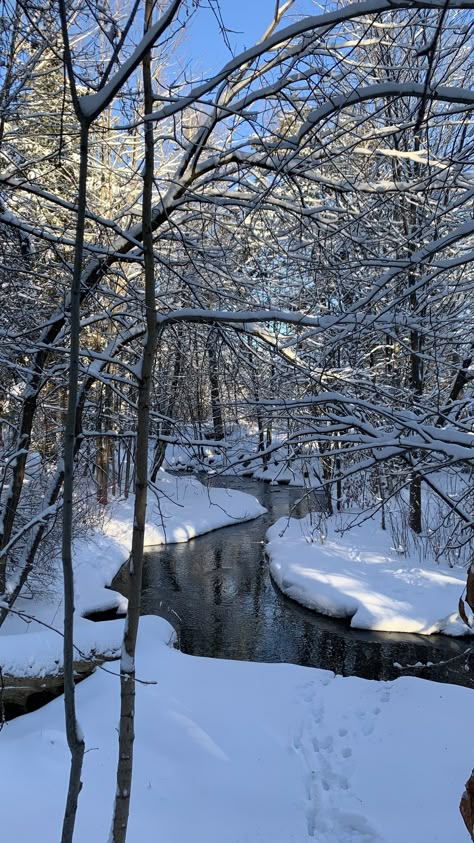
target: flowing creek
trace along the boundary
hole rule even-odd
[[[446,661],[465,652],[470,642],[439,635],[433,636],[369,632],[353,629],[344,621],[328,618],[305,609],[283,596],[272,582],[264,554],[265,534],[271,523],[291,513],[299,517],[307,512],[307,504],[300,501],[304,490],[287,486],[270,486],[264,482],[228,477],[213,477],[210,484],[240,489],[257,497],[267,510],[266,514],[252,521],[217,530],[186,543],[158,547],[147,552],[143,584],[142,613],[163,615],[178,629],[182,652],[202,656],[270,662],[287,662],[328,669],[343,675],[354,675],[371,679],[393,679],[401,674],[393,663],[408,664]],[[474,683],[468,655],[449,664],[421,670],[416,667],[402,673],[473,687]],[[112,587],[126,595],[126,579],[123,573],[117,576]]]

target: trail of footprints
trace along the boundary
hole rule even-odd
[[[292,741],[292,747],[302,758],[305,769],[305,808],[308,837],[316,839],[322,843],[382,843],[382,839],[362,814],[358,813],[356,799],[350,792],[351,788],[350,779],[353,770],[352,749],[350,745],[351,736],[358,732],[363,736],[370,736],[376,727],[377,717],[381,712],[383,704],[390,700],[390,685],[379,692],[377,704],[370,711],[360,707],[355,710],[356,729],[349,730],[343,721],[333,736],[324,725],[325,715],[324,706],[321,700],[321,683],[310,682],[301,689],[304,706],[304,713]],[[352,803],[356,808],[355,812],[350,810]],[[323,685],[328,684],[332,679],[328,679]]]

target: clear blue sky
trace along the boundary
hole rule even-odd
[[[183,53],[194,65],[204,72],[216,71],[232,57],[232,52],[225,43],[216,18],[220,14],[226,28],[233,31],[228,33],[228,38],[231,48],[235,54],[253,45],[262,34],[275,13],[275,0],[212,0],[202,0],[189,29]],[[285,20],[290,23],[303,14],[317,14],[321,7],[312,0],[297,0]]]

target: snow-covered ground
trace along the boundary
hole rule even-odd
[[[40,677],[57,675],[62,671],[63,661],[63,647],[62,630],[48,629],[33,622],[26,628],[29,634],[13,634],[0,635],[0,665],[4,676]],[[79,661],[93,658],[98,652],[105,658],[118,658],[120,654],[124,620],[118,619],[113,622],[102,621],[95,623],[78,617],[75,622],[74,639],[76,657]]]
[[[147,617],[141,619],[137,660],[137,677],[157,684],[138,684],[134,780],[128,843],[141,843],[155,838],[170,843],[341,843],[463,843],[467,837],[457,806],[474,759],[465,750],[472,705],[472,690],[406,677],[389,683],[338,677],[327,671],[284,664],[249,663],[187,656],[169,647],[174,632],[163,618]],[[353,625],[383,629],[464,631],[454,624],[455,607],[464,585],[464,572],[413,565],[394,551],[390,537],[371,521],[344,535],[332,531],[322,543],[319,529],[312,528],[307,519],[282,519],[270,528],[268,547],[273,574],[288,595],[328,613],[353,615]],[[3,836],[18,843],[59,839],[69,770],[62,698],[6,724],[0,732],[0,755],[5,770],[0,797]],[[101,843],[108,838],[114,793],[120,693],[117,662],[111,662],[77,687],[78,715],[87,744],[75,843]],[[130,552],[133,498],[113,503],[93,532],[75,541],[76,642],[83,654],[119,652],[124,621],[93,623],[79,616],[95,609],[124,608],[123,597],[105,589]],[[264,511],[255,497],[233,490],[205,488],[193,478],[159,474],[156,496],[150,495],[145,543],[182,542],[218,527],[256,517]],[[0,662],[5,674],[43,675],[61,669],[62,638],[56,633],[11,617],[4,626],[0,640]],[[59,591],[43,601],[19,601],[19,607],[60,629],[62,617]]]
[[[473,761],[466,742],[472,711],[472,690],[405,677],[390,683],[338,677],[326,671],[283,664],[244,663],[187,656],[166,646],[171,630],[161,618],[142,618],[139,639],[137,675],[158,684],[137,686],[136,747],[129,843],[157,840],[171,843],[337,843],[465,843],[467,837],[457,806]],[[3,838],[20,843],[58,840],[67,785],[68,753],[64,734],[62,699],[56,700],[44,708],[7,724],[0,734],[3,776],[0,799]],[[102,843],[108,837],[115,784],[119,687],[118,678],[100,670],[77,687],[79,717],[87,745],[75,843]]]
[[[336,530],[336,524],[342,528],[351,516],[327,520],[327,535],[322,534],[309,515],[301,519],[280,519],[268,529],[266,551],[270,561],[270,570],[277,584],[286,595],[307,607],[333,617],[349,617],[353,627],[384,631],[429,634],[440,632],[453,635],[463,635],[470,632],[459,617],[457,607],[466,583],[466,571],[462,568],[449,568],[440,564],[418,564],[395,551],[389,531],[381,530],[374,518],[368,518],[359,526],[346,531]]]

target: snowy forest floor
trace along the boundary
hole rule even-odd
[[[152,838],[172,843],[299,843],[314,839],[322,843],[417,843],[423,841],[461,843],[467,838],[457,806],[473,760],[465,752],[465,736],[470,720],[472,690],[403,677],[391,683],[339,677],[327,671],[284,664],[264,664],[201,658],[184,655],[168,646],[174,634],[166,620],[146,616],[141,622],[136,676],[154,684],[137,686],[137,734],[129,843],[141,843]],[[61,826],[69,759],[64,731],[62,698],[5,725],[0,734],[0,752],[7,775],[0,796],[5,837],[21,843],[56,840]],[[106,671],[99,669],[77,687],[79,718],[87,744],[76,840],[80,843],[103,843],[107,838],[114,794],[119,702],[118,664],[110,662]],[[77,615],[76,636],[82,649],[112,652],[120,645],[123,621],[94,624],[79,615],[96,609],[124,608],[124,598],[104,589],[129,554],[133,503],[133,499],[113,504],[99,529],[76,540],[75,550]],[[255,498],[240,492],[206,488],[191,477],[173,477],[161,472],[158,485],[161,497],[150,496],[146,545],[182,541],[224,525],[257,517],[263,510]],[[0,663],[10,671],[35,673],[61,669],[61,637],[12,617],[5,626],[0,641]],[[59,629],[62,619],[59,592],[48,599],[19,605]],[[289,560],[302,550],[287,544],[299,522],[292,522],[277,545]],[[304,542],[308,548],[330,548],[330,544]],[[29,812],[22,810],[27,793]]]
[[[472,691],[406,677],[391,683],[339,677],[322,670],[282,664],[245,663],[187,656],[167,646],[171,629],[163,619],[147,617],[142,621],[136,675],[156,685],[137,685],[137,733],[129,842],[137,843],[152,839],[175,843],[298,843],[315,839],[321,843],[463,843],[467,838],[458,810],[459,799],[472,762],[466,753],[464,725],[471,720]],[[1,798],[4,835],[21,843],[57,840],[66,792],[68,753],[64,734],[62,701],[58,699],[44,708],[10,723],[0,735],[0,747],[5,771]],[[107,839],[115,785],[119,678],[99,670],[77,687],[79,717],[87,743],[76,843],[102,843]],[[21,810],[27,794],[28,811]]]
[[[283,431],[273,433],[272,443],[266,456],[265,466],[259,448],[259,433],[249,425],[232,428],[221,442],[210,442],[205,446],[167,445],[164,467],[176,471],[203,471],[211,474],[252,477],[270,483],[318,489],[321,485],[321,471],[319,453],[310,447],[298,454],[292,448],[290,456],[287,449],[281,446],[286,436]],[[184,429],[180,431],[182,438],[192,438],[193,431]]]

